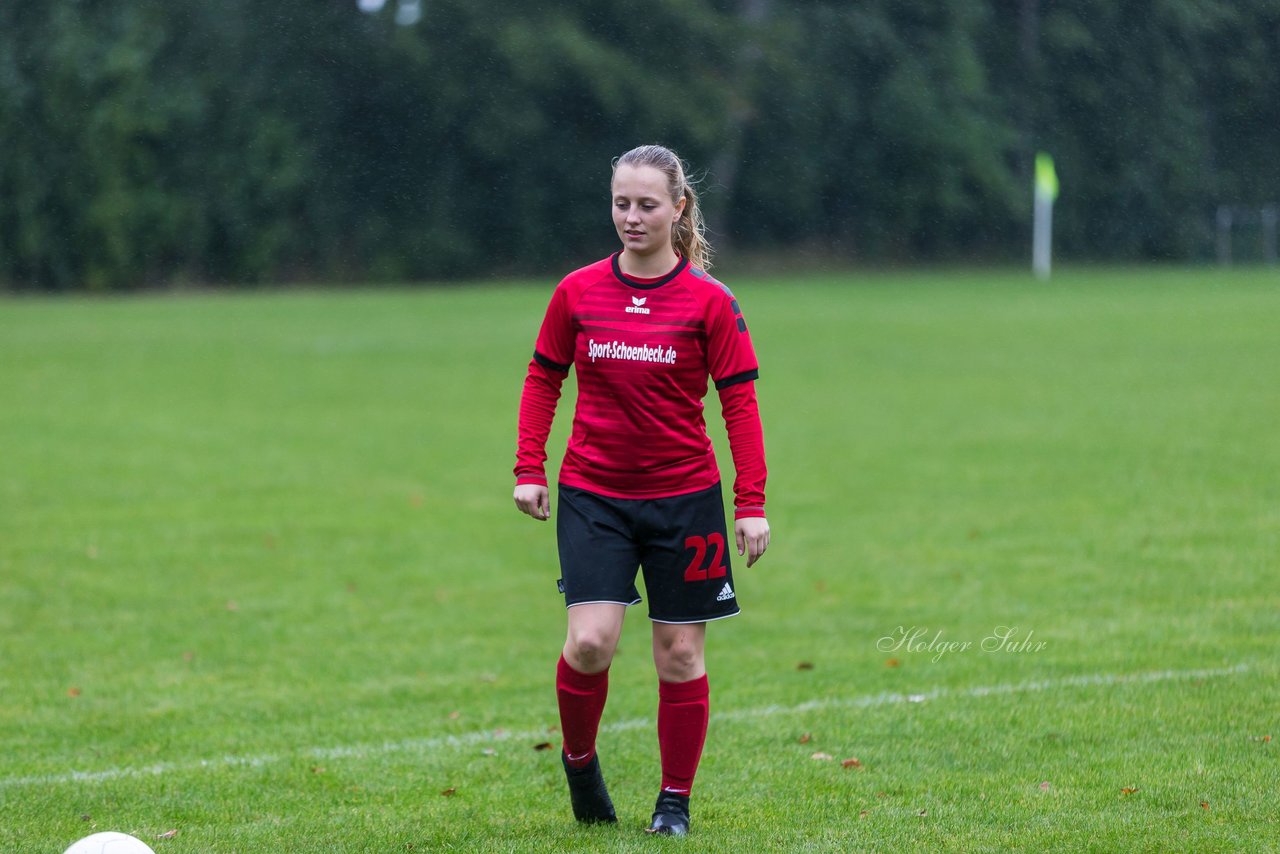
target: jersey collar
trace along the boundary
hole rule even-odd
[[[622,283],[630,287],[647,290],[657,288],[671,281],[688,266],[688,260],[680,255],[678,262],[672,270],[660,278],[653,281],[641,282],[627,276],[620,269],[620,251],[613,254],[611,259],[614,276]]]

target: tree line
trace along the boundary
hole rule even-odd
[[[856,261],[1022,258],[1027,252],[1033,152],[1054,154],[1063,188],[1056,215],[1056,247],[1065,256],[1084,259],[1190,259],[1209,252],[1211,214],[1219,203],[1263,204],[1280,196],[1280,0],[859,0],[663,0],[638,7],[577,0],[426,0],[416,23],[397,24],[397,0],[360,7],[352,0],[8,0],[0,5],[0,284],[15,288],[111,290],[178,282],[366,281],[541,273],[597,257],[615,245],[605,207],[611,159],[636,144],[659,141],[676,149],[704,176],[702,189],[717,243],[745,252],[810,250]]]

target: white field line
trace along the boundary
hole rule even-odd
[[[117,779],[157,776],[173,773],[231,768],[256,768],[292,759],[329,760],[396,754],[422,754],[489,743],[509,741],[548,740],[547,729],[542,728],[511,731],[502,729],[478,731],[462,734],[370,744],[307,748],[285,755],[226,756],[217,758],[114,768],[97,771],[73,771],[57,774],[0,778],[0,789],[21,787],[103,782]],[[712,715],[712,720],[746,720],[832,709],[852,709],[931,701],[949,697],[969,698],[1030,693],[1062,688],[1104,686],[1225,677],[1247,672],[1249,665],[1241,663],[1230,667],[1206,669],[1153,671],[1127,674],[1094,674],[974,687],[965,689],[936,688],[921,694],[882,693],[852,697],[813,700],[793,705],[773,705],[717,712]],[[601,731],[617,732],[654,726],[652,719],[637,718],[603,725]]]

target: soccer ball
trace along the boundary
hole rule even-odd
[[[152,848],[140,840],[130,835],[119,832],[110,831],[96,833],[79,840],[71,845],[63,854],[155,854]]]

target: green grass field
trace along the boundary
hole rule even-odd
[[[947,272],[733,280],[760,351],[773,547],[755,568],[735,567],[743,615],[709,629],[712,726],[694,795],[692,851],[1277,851],[1280,720],[1280,273],[1159,270],[1061,272],[1048,287],[1015,273]],[[56,852],[95,829],[134,832],[160,852],[646,851],[683,844],[642,833],[657,787],[656,692],[643,605],[632,610],[613,671],[600,748],[621,824],[581,829],[571,822],[556,750],[553,675],[564,626],[552,527],[518,515],[511,501],[516,402],[550,285],[0,301],[0,852]],[[731,472],[714,395],[708,413],[724,469]],[[570,420],[564,404],[549,450],[558,462]],[[1026,649],[982,649],[1005,626]],[[919,631],[912,649],[880,640]]]

